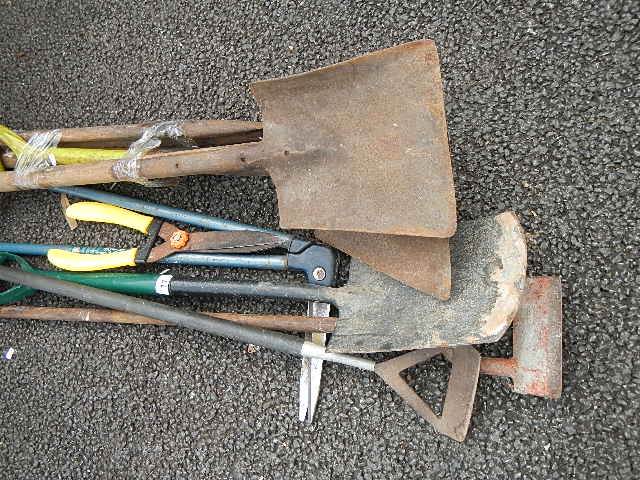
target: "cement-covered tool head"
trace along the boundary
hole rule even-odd
[[[371,352],[409,350],[485,343],[497,341],[509,327],[518,309],[521,293],[524,289],[527,259],[524,233],[515,215],[509,211],[496,216],[462,223],[451,241],[453,289],[449,301],[442,301],[411,288],[357,261],[352,261],[349,280],[345,287],[329,290],[340,311],[336,329],[328,345],[328,350],[335,352]]]
[[[513,323],[513,358],[483,358],[481,371],[485,374],[510,377],[513,382],[513,388],[516,392],[555,399],[560,397],[562,390],[562,293],[561,282],[559,277],[544,277],[528,278],[526,292],[521,303],[517,316]]]

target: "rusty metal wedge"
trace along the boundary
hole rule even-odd
[[[528,279],[526,292],[521,303],[518,313],[513,323],[513,358],[482,358],[481,373],[489,375],[509,377],[513,382],[513,390],[520,393],[556,399],[560,397],[562,390],[562,290],[560,277],[536,277]]]
[[[318,239],[364,262],[375,270],[384,273],[408,286],[442,300],[449,299],[451,291],[451,267],[449,239],[445,238],[437,238],[363,233],[325,230],[316,230],[315,235]]]

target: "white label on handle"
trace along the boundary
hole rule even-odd
[[[160,275],[157,280],[155,286],[156,293],[163,295],[170,295],[169,289],[171,280],[173,276],[171,275]]]

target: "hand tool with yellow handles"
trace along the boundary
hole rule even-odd
[[[187,225],[206,231],[245,232],[249,231],[267,233],[281,240],[283,252],[238,253],[237,250],[221,253],[175,253],[159,260],[163,264],[202,266],[217,268],[243,268],[282,271],[295,271],[303,273],[310,284],[329,286],[335,285],[337,278],[337,254],[332,248],[293,235],[289,233],[243,223],[120,195],[81,187],[69,187],[62,189],[53,189],[54,191],[85,200],[118,206],[122,208],[169,221]],[[60,244],[41,244],[6,242],[0,242],[0,251],[21,255],[36,256],[46,256],[49,250],[65,250],[73,252],[99,254],[115,252],[121,250],[107,247],[92,247]]]
[[[160,219],[144,215],[116,206],[95,202],[79,202],[69,206],[66,211],[66,216],[77,220],[109,223],[127,227],[148,235],[144,243],[139,247],[102,254],[82,253],[55,248],[47,251],[47,257],[52,264],[64,270],[77,271],[94,271],[156,262],[177,252],[242,253],[256,252],[276,248],[283,245],[283,239],[269,233],[252,231],[230,231],[188,232]],[[165,241],[156,246],[155,244],[158,237]]]

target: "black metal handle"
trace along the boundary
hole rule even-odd
[[[327,303],[335,304],[334,298],[331,294],[333,290],[323,287],[317,287],[309,285],[286,285],[263,282],[235,282],[207,281],[183,279],[173,279],[170,283],[170,293],[177,293],[225,295],[256,297],[278,298],[294,300],[317,301]]]

